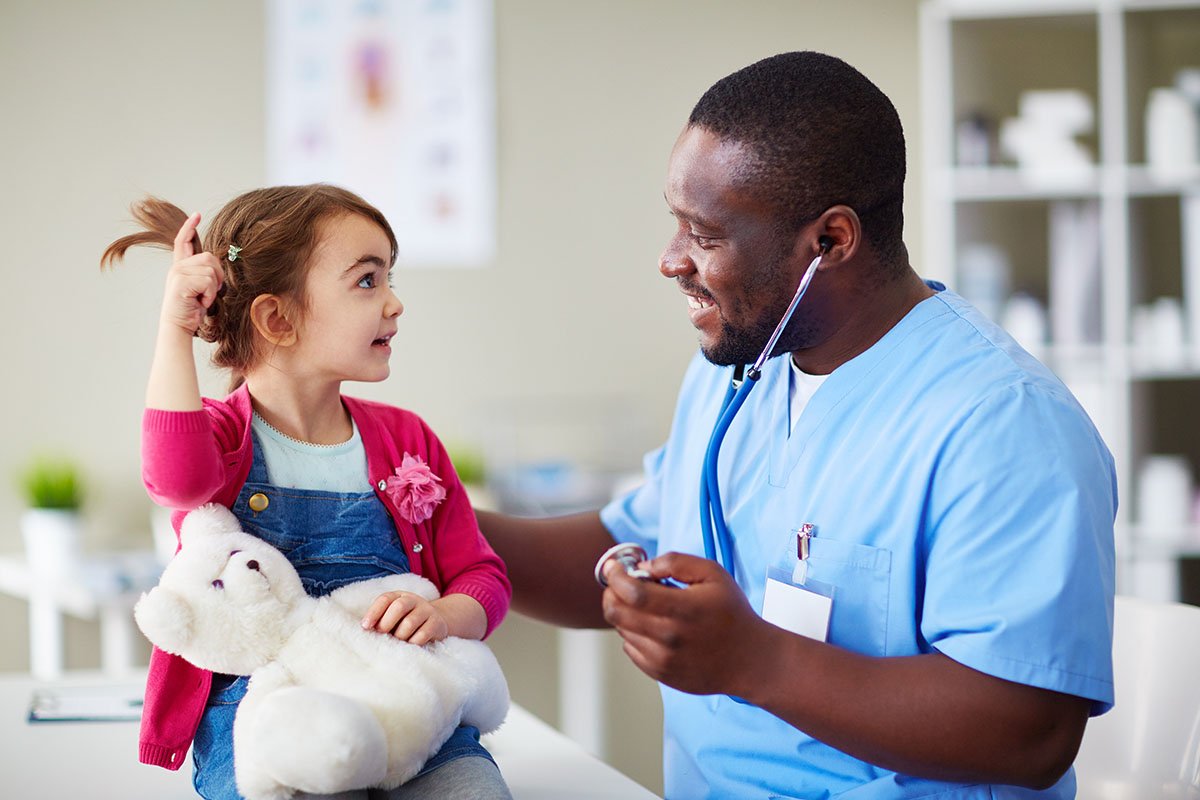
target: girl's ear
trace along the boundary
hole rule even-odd
[[[251,305],[250,314],[252,323],[259,334],[269,343],[276,346],[289,346],[295,343],[298,337],[295,324],[287,317],[288,306],[278,295],[265,294],[257,296]]]

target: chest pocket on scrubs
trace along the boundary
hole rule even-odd
[[[829,642],[859,653],[876,656],[886,655],[890,585],[891,551],[860,544],[840,541],[826,537],[823,533],[810,541],[808,578],[835,586],[828,636]]]

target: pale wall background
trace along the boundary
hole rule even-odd
[[[657,256],[672,226],[661,195],[667,154],[693,103],[714,80],[758,58],[790,49],[820,49],[846,59],[875,80],[897,105],[909,135],[908,243],[920,267],[917,0],[605,0],[496,0],[496,47],[499,252],[490,268],[464,271],[402,270],[396,288],[406,305],[389,382],[348,387],[349,392],[413,408],[449,441],[476,443],[517,404],[534,404],[552,418],[577,423],[569,454],[584,462],[617,454],[629,469],[666,435],[677,384],[695,343],[678,290],[656,272]],[[210,216],[228,197],[264,182],[264,8],[243,0],[0,1],[0,222],[4,393],[0,394],[0,551],[18,551],[21,502],[9,478],[29,452],[49,448],[76,455],[87,468],[88,550],[149,546],[149,503],[139,482],[138,443],[144,384],[167,257],[153,252],[137,256],[113,274],[100,274],[96,259],[110,239],[129,230],[127,204],[148,191]],[[609,660],[619,692],[610,723],[609,748],[614,763],[657,790],[659,714],[654,686],[624,661],[614,635]],[[554,635],[545,627],[515,617],[493,638],[518,700],[552,721],[557,713]],[[25,605],[0,596],[0,670],[27,670]],[[96,667],[97,633],[85,623],[70,626],[70,666]],[[207,392],[220,394],[224,377],[204,374]],[[608,424],[614,411],[630,414],[619,427]]]

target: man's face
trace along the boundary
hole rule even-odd
[[[767,202],[739,186],[737,178],[751,158],[741,144],[723,140],[702,128],[685,128],[670,157],[665,197],[678,226],[660,258],[660,270],[664,276],[676,279],[687,300],[691,321],[699,333],[701,352],[715,364],[752,363],[762,350],[793,296],[801,273],[796,267],[801,259],[794,253],[795,235],[780,231],[776,214]],[[801,319],[794,320],[777,351],[796,349],[806,338]]]

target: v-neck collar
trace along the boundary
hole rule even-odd
[[[768,479],[772,486],[784,487],[805,449],[807,443],[856,388],[912,334],[929,322],[945,314],[955,313],[947,304],[940,292],[917,304],[877,342],[861,354],[835,369],[813,395],[790,434],[789,366],[782,357],[770,365],[773,384],[770,388],[770,459]]]

